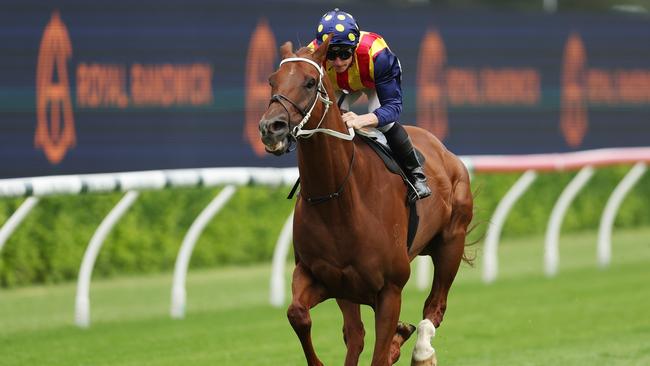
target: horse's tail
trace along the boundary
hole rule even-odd
[[[462,258],[463,261],[473,267],[475,260],[477,256],[477,249],[472,248],[477,244],[484,239],[485,231],[483,231],[474,239],[465,242],[465,249]],[[473,218],[466,232],[466,239],[471,236],[471,234],[478,227],[488,223],[488,220],[482,219],[476,221],[476,213],[481,210],[475,205],[473,205],[472,210],[472,216]],[[471,193],[472,197],[472,201],[474,202],[476,197],[479,195],[481,187],[478,187]]]

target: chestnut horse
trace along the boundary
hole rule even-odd
[[[406,127],[414,143],[427,159],[424,168],[434,195],[416,202],[420,223],[411,247],[407,249],[407,224],[409,211],[406,202],[406,187],[400,176],[388,172],[384,164],[365,142],[355,139],[353,130],[346,128],[336,104],[329,97],[334,95],[332,87],[322,68],[329,42],[325,41],[315,52],[303,47],[294,55],[290,41],[281,46],[282,61],[279,69],[268,78],[272,89],[271,101],[259,124],[261,138],[268,152],[279,155],[292,150],[293,143],[297,144],[301,191],[296,203],[293,230],[295,261],[292,283],[292,301],[287,311],[288,318],[301,343],[308,365],[322,365],[312,346],[310,309],[326,299],[335,298],[343,315],[343,333],[347,350],[345,365],[356,365],[363,347],[365,333],[360,314],[360,303],[374,308],[376,340],[371,365],[391,365],[397,361],[402,343],[412,334],[416,327],[399,322],[402,290],[410,276],[410,262],[418,255],[430,255],[435,268],[432,289],[423,307],[423,319],[418,326],[418,337],[412,358],[413,365],[434,365],[436,361],[431,339],[443,319],[449,290],[464,254],[466,232],[472,217],[473,202],[468,173],[463,163],[427,131],[414,127]]]

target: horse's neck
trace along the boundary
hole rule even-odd
[[[298,149],[298,163],[301,180],[302,189],[306,195],[320,195],[335,192],[340,186],[349,172],[353,151],[353,142],[345,140],[321,133],[317,133],[308,138],[299,140]],[[345,124],[340,117],[338,108],[331,107],[320,127],[331,129],[345,133]],[[320,120],[323,111],[311,117],[316,121]]]

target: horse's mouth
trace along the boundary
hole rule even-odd
[[[264,142],[265,148],[266,151],[273,154],[277,156],[284,154],[287,150],[289,146],[288,136],[285,136],[285,137],[278,141],[274,143],[270,143]]]

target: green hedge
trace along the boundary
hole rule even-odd
[[[0,254],[0,285],[6,287],[35,283],[51,283],[76,279],[84,251],[96,228],[123,194],[115,193],[43,198],[9,240]],[[93,274],[94,278],[127,273],[143,273],[172,270],[183,236],[195,218],[221,189],[195,188],[143,192],[129,211],[121,219],[103,244]],[[272,256],[275,243],[282,227],[292,208],[293,202],[285,199],[288,188],[240,187],[233,197],[208,225],[196,245],[190,262],[191,267],[206,267],[221,264],[242,264],[268,261]],[[4,223],[20,204],[22,199],[0,201],[0,223]]]
[[[43,198],[9,240],[0,254],[0,286],[7,287],[37,283],[52,283],[76,279],[84,251],[94,231],[123,194],[116,193]],[[171,270],[184,235],[194,219],[220,190],[216,189],[195,188],[143,192],[131,209],[120,221],[106,240],[97,260],[93,274],[95,278],[127,273],[146,273]],[[190,265],[195,268],[229,264],[244,264],[270,261],[276,239],[295,202],[285,199],[289,187],[271,188],[250,186],[239,188],[233,198],[206,228],[194,250]],[[514,207],[503,229],[503,236],[524,235],[543,233],[552,207],[564,187],[576,173],[540,174],[531,188]],[[569,211],[563,225],[563,231],[596,229],[603,207],[612,190],[630,167],[617,167],[598,170],[587,188],[579,195]],[[474,177],[473,187],[476,192],[475,222],[481,223],[472,235],[476,239],[484,233],[491,215],[499,200],[520,174],[479,174]],[[650,174],[646,174],[626,199],[617,216],[616,225],[621,227],[650,225]],[[24,199],[0,199],[0,224],[4,223]]]
[[[539,173],[537,178],[512,209],[504,225],[502,236],[518,236],[536,234],[544,234],[554,205],[564,189],[577,172],[567,172],[563,173]],[[629,166],[618,166],[598,170],[572,203],[568,210],[562,225],[562,232],[574,231],[597,230],[604,207],[613,190],[630,168]],[[519,172],[508,174],[478,174],[474,176],[472,184],[475,195],[475,221],[480,224],[472,237],[476,238],[484,234],[491,216],[499,201],[520,176]],[[650,225],[650,174],[645,174],[626,197],[617,214],[615,222],[616,227],[633,227]]]

